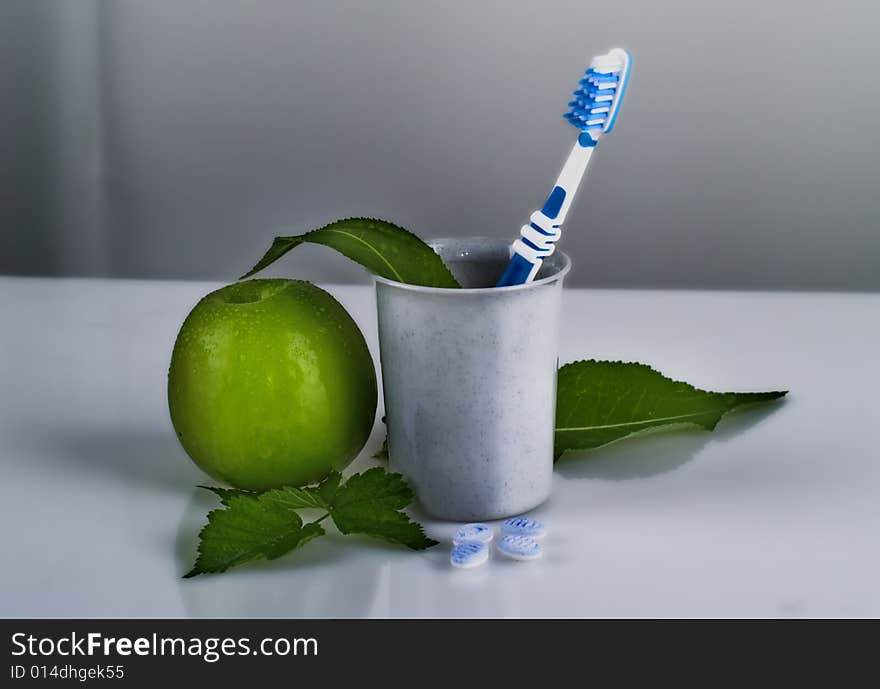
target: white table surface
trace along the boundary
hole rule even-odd
[[[420,553],[333,534],[273,563],[258,563],[221,575],[182,580],[194,557],[196,535],[215,499],[194,487],[205,479],[177,444],[166,409],[166,371],[175,334],[187,312],[214,283],[0,278],[0,459],[3,477],[0,617],[125,617],[714,616],[880,616],[880,409],[876,398],[880,375],[880,295],[841,294],[570,290],[565,294],[561,362],[590,357],[643,361],[671,376],[711,390],[792,390],[784,403],[727,416],[714,433],[686,432],[633,440],[564,460],[558,465],[552,499],[533,513],[549,525],[545,559],[528,564],[494,560],[478,570],[463,572],[448,567],[448,544]],[[368,286],[328,286],[360,323],[378,363],[373,291]],[[381,440],[381,408],[372,438],[352,469],[364,468]],[[430,535],[446,542],[455,526],[422,518]]]

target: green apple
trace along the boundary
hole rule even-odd
[[[196,464],[211,476],[243,489],[260,490],[286,485],[303,485],[319,480],[332,469],[341,470],[360,452],[372,429],[377,403],[377,387],[374,364],[361,331],[345,309],[327,292],[302,280],[260,279],[231,284],[205,296],[188,315],[175,342],[168,377],[168,396],[171,419],[181,444]]]

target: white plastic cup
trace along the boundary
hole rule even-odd
[[[563,280],[570,268],[570,259],[558,250],[545,261],[538,278],[530,284],[498,288],[492,287],[502,273],[510,255],[507,241],[476,238],[436,240],[430,243],[462,284],[463,290],[408,285],[376,276],[376,289],[381,362],[390,466],[408,479],[425,511],[436,517],[456,521],[492,520],[522,513],[548,499],[552,480],[559,322]]]

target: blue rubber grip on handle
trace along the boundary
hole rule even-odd
[[[524,284],[527,280],[533,266],[534,265],[519,254],[514,254],[509,262],[505,271],[495,286],[500,287]]]

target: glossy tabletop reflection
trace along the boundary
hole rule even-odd
[[[334,533],[276,561],[246,566],[223,575],[181,579],[193,562],[197,533],[217,499],[194,486],[206,480],[178,446],[166,411],[166,372],[176,332],[191,306],[216,283],[0,278],[0,458],[4,478],[1,617],[251,617],[880,616],[880,418],[873,394],[879,380],[880,295],[677,291],[569,290],[564,294],[560,362],[593,358],[645,361],[673,378],[715,390],[792,390],[785,402],[729,415],[714,433],[687,432],[650,436],[562,459],[556,468],[552,498],[531,514],[548,525],[544,558],[534,562],[516,562],[493,556],[487,565],[466,572],[449,567],[449,542],[458,524],[437,522],[412,510],[441,545],[421,554]],[[364,331],[378,365],[374,293],[371,286],[325,286],[346,306]],[[381,407],[373,435],[351,471],[367,467],[382,438]]]

